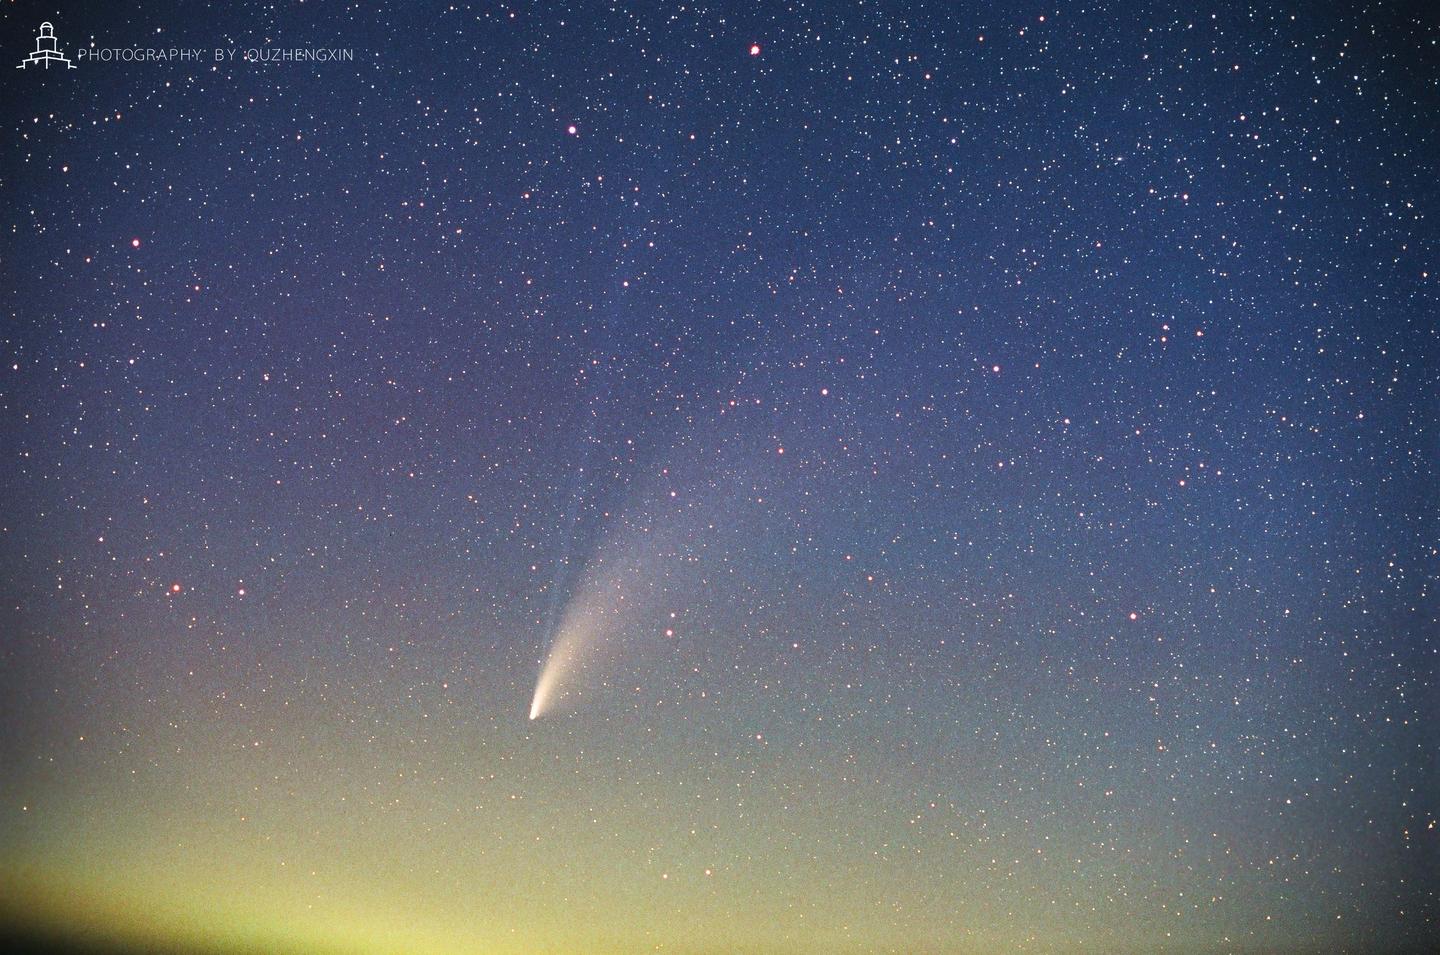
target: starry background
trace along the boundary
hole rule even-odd
[[[0,423],[0,913],[17,932],[204,951],[561,952],[1421,951],[1437,936],[1436,709],[1437,124],[1440,17],[1417,4],[1206,8],[1097,2],[1044,7],[861,2],[699,3],[52,4],[5,6]],[[62,47],[351,47],[353,63],[80,63],[76,70],[14,70],[48,20]],[[568,612],[599,594],[629,602],[555,711],[527,719],[537,674]]]

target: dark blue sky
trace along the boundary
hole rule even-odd
[[[1434,224],[1440,20],[1416,6],[1185,9],[1137,4],[978,7],[869,1],[802,4],[11,4],[3,11],[6,70],[25,57],[46,21],[77,68],[6,73],[0,453],[0,876],[15,924],[81,926],[118,941],[418,952],[592,952],[1417,951],[1436,933],[1437,230]],[[263,63],[246,51],[349,50],[339,59]],[[99,56],[95,50],[201,49],[200,61]]]

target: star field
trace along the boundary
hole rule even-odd
[[[1440,20],[1419,6],[958,5],[876,0],[764,3],[36,4],[5,8],[0,338],[0,928],[170,951],[589,953],[1422,952],[1437,940],[1437,573],[1437,128]],[[61,49],[196,47],[205,59],[14,70],[50,21]],[[273,48],[353,49],[350,61],[262,62],[244,53]]]

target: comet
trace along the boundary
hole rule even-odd
[[[603,573],[605,564],[602,560],[593,568],[564,609],[536,683],[529,711],[530,720],[535,720],[572,699],[587,672],[597,667],[619,643],[620,612],[628,604],[621,580]]]
[[[592,633],[587,627],[566,629],[563,625],[552,645],[537,680],[529,712],[529,720],[536,720],[565,697],[565,688],[573,679],[584,660],[587,639]]]
[[[648,533],[607,546],[588,566],[564,608],[537,679],[528,716],[533,721],[564,706],[574,704],[587,684],[601,681],[627,648],[634,649],[646,642],[644,635],[657,631],[667,587],[656,579],[655,568],[665,552],[654,549],[664,535]]]
[[[565,578],[558,572],[552,586],[551,639],[538,674],[528,712],[530,722],[578,703],[588,689],[599,695],[616,671],[634,667],[658,652],[673,653],[676,615],[694,607],[705,587],[705,571],[711,555],[736,550],[742,540],[755,534],[758,515],[747,515],[734,488],[716,486],[702,462],[695,461],[682,468],[663,468],[664,481],[637,496],[596,544],[561,604]],[[755,450],[749,457],[757,461],[770,457]]]

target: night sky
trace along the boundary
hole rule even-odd
[[[1425,951],[1440,933],[1439,514],[1440,13],[1423,5],[925,5],[892,0],[750,3],[18,3],[3,8],[0,178],[0,925],[26,933],[179,950],[354,953],[1268,953]],[[200,60],[78,59],[84,51],[199,48]],[[26,67],[44,21],[76,68]],[[352,50],[353,58],[272,62],[278,49]]]

